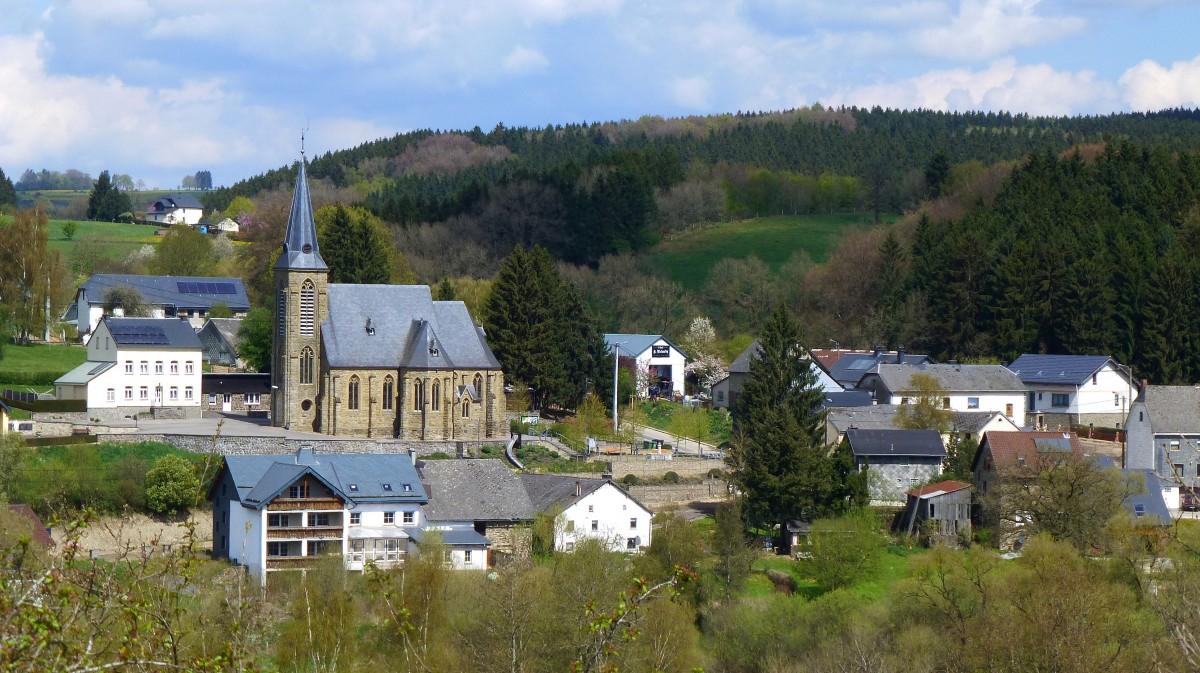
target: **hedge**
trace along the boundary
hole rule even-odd
[[[6,404],[11,407],[33,412],[83,412],[87,411],[87,400],[40,400],[33,402],[25,402],[13,400],[5,400]]]
[[[74,435],[54,437],[27,437],[24,441],[25,445],[31,447],[62,446],[69,445],[95,443],[98,441],[98,436],[94,434],[86,434],[84,435]]]
[[[58,371],[8,371],[0,375],[0,379],[6,384],[28,386],[50,386],[66,372]]]

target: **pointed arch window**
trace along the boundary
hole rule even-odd
[[[286,324],[286,290],[280,289],[277,294],[277,309],[278,333],[281,337],[285,334]]]
[[[394,386],[394,381],[391,375],[385,377],[383,385],[383,393],[382,408],[385,410],[393,410]]]
[[[301,351],[300,364],[300,384],[313,384],[314,362],[314,354],[311,347],[306,347]]]
[[[351,376],[348,386],[348,408],[351,410],[358,410],[359,408],[360,379],[356,376]]]
[[[481,374],[475,374],[473,381],[473,386],[476,399],[482,399],[482,391],[483,380]]]
[[[431,407],[433,411],[440,411],[440,383],[436,380],[432,383],[431,394]]]
[[[470,400],[464,399],[462,406],[462,418],[470,418]]]
[[[423,410],[424,404],[424,390],[423,381],[419,379],[415,379],[413,383],[413,391],[414,411],[419,412]]]
[[[299,318],[300,334],[304,336],[312,336],[314,333],[315,311],[315,287],[311,280],[306,280],[302,286],[300,294],[300,314]]]

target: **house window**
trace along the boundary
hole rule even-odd
[[[638,540],[635,536],[631,538],[627,538],[627,550],[636,550],[638,546]]]
[[[942,400],[942,405],[943,409],[949,409],[950,407],[950,398],[945,396]]]
[[[383,393],[382,408],[385,410],[393,410],[394,386],[394,380],[390,375],[385,378],[383,385]]]
[[[462,406],[462,418],[470,418],[470,404],[469,400],[464,400]]]
[[[591,520],[591,522],[590,527],[592,531],[599,531],[598,520]]]
[[[967,397],[967,409],[979,409],[979,397]]]
[[[1052,407],[1069,407],[1069,395],[1062,393],[1054,393],[1052,396]]]
[[[184,400],[194,400],[194,390],[192,386],[186,386],[185,389],[185,393]]]
[[[139,400],[149,400],[148,388],[145,386],[141,386],[139,392]]]
[[[1139,422],[1144,422],[1144,413],[1143,411],[1139,411]]]
[[[300,366],[300,384],[311,384],[313,381],[313,369],[314,359],[312,347],[306,347],[301,351]]]
[[[133,400],[133,387],[126,387],[124,390],[124,398],[127,400]]]
[[[469,565],[472,561],[472,550],[464,550],[464,563]]]
[[[175,361],[170,362],[170,366],[169,373],[176,376],[179,372],[178,363],[179,362]]]
[[[308,484],[306,481],[302,481],[295,485],[294,485],[289,488],[289,498],[295,499],[308,498]]]
[[[285,514],[268,514],[268,527],[287,527],[289,524],[289,515]]]
[[[350,515],[350,525],[361,525],[361,512],[351,512]]]
[[[423,381],[420,379],[415,379],[413,383],[413,389],[414,411],[421,412],[424,406],[424,390]]]
[[[1093,385],[1097,385],[1098,378],[1098,374],[1093,372],[1092,377],[1092,383]]]
[[[111,388],[106,390],[106,401],[111,402],[115,402],[115,389]]]
[[[384,512],[383,518],[385,524],[395,524],[395,512]]]
[[[149,363],[146,361],[141,361],[139,364],[139,370],[140,374],[145,375],[149,374]]]
[[[410,511],[406,511],[402,513],[402,523],[405,525],[415,525],[415,513]]]
[[[259,405],[261,400],[260,393],[245,393],[245,405]]]
[[[300,294],[300,334],[306,336],[310,336],[314,334],[315,303],[315,288],[311,280],[306,280],[303,285]]]
[[[286,321],[285,317],[286,297],[286,290],[280,289],[277,294],[277,310],[278,334],[282,337],[285,333],[285,329]]]
[[[1120,404],[1120,394],[1118,393],[1114,393],[1114,406],[1119,406]]]
[[[178,401],[179,397],[179,391],[178,387],[173,386],[169,388],[169,399],[173,401]]]
[[[1184,470],[1185,466],[1182,464],[1173,464],[1175,475],[1181,479],[1184,475]]]
[[[436,379],[431,386],[431,406],[433,411],[440,411],[440,383]]]
[[[630,521],[630,528],[632,529],[637,527],[637,518],[631,518]]]
[[[590,504],[588,506],[588,512],[590,513],[594,512],[594,505]]]
[[[725,394],[723,390],[718,390],[717,393],[717,400],[720,401],[724,401],[725,399]]]
[[[185,363],[185,374],[190,375],[194,374],[194,363],[190,361]]]
[[[330,524],[330,515],[327,513],[310,513],[308,516],[308,525],[311,527],[328,527]]]
[[[1014,410],[1014,405],[1010,403],[1006,404],[1005,411],[1005,415],[1010,418],[1013,416]]]
[[[574,532],[575,528],[575,520],[568,520],[566,523],[566,532]]]
[[[211,405],[215,405],[216,403],[216,395],[215,393],[212,393],[208,394],[208,404]]]
[[[1170,451],[1174,452],[1180,450],[1180,440],[1170,440],[1169,445]]]
[[[483,380],[481,374],[476,374],[473,379],[473,385],[474,393],[477,399],[482,399],[482,390]]]
[[[901,406],[902,405],[907,405],[909,402],[909,398],[906,397],[902,397],[900,401]]]
[[[359,393],[360,383],[357,376],[352,376],[348,385],[348,408],[351,410],[359,410]]]
[[[929,517],[933,518],[936,516],[935,513],[935,507],[934,503],[930,502],[929,505]]]
[[[270,557],[284,557],[288,556],[288,544],[285,542],[267,542],[267,555]]]
[[[154,370],[156,375],[162,375],[164,371],[164,363],[160,361],[156,361]]]
[[[133,374],[133,361],[125,361],[125,374]]]

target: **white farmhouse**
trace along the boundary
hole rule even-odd
[[[202,377],[201,343],[187,320],[171,319],[104,317],[87,346],[87,360],[55,381],[55,392],[58,399],[86,400],[89,417],[112,419],[145,412],[153,413],[156,417],[199,418]]]
[[[1019,427],[1024,427],[1026,389],[1016,374],[1001,365],[924,364],[919,365],[881,364],[862,377],[857,387],[870,392],[877,404],[914,404],[919,394],[912,380],[915,375],[923,374],[934,379],[941,386],[943,408],[955,411],[987,411],[1000,412]]]
[[[203,206],[192,194],[164,194],[148,207],[144,217],[148,221],[166,224],[177,224],[194,225],[199,223],[203,216]]]
[[[578,542],[588,539],[598,539],[611,550],[635,552],[650,546],[652,512],[611,480],[585,479],[555,475],[521,474],[533,506],[539,513],[555,515],[555,550],[571,552]]]
[[[149,310],[149,317],[160,318],[185,317],[197,328],[202,327],[214,304],[225,304],[235,317],[245,317],[250,307],[244,284],[240,278],[141,275],[137,274],[94,274],[77,289],[75,300],[68,308],[60,320],[74,323],[85,342],[105,314],[105,306],[110,291],[118,288],[132,290],[140,295]],[[123,308],[117,307],[110,313],[119,316],[124,316]]]
[[[1108,356],[1054,355],[1024,354],[1008,366],[1017,375],[1028,390],[1026,412],[1036,426],[1046,428],[1059,426],[1066,428],[1076,425],[1093,425],[1103,427],[1121,427],[1138,394],[1138,387],[1127,369]]]
[[[635,334],[605,334],[604,338],[610,350],[618,354],[618,359],[632,360],[637,388],[637,394],[641,397],[670,397],[675,395],[682,396],[685,392],[685,370],[687,355],[677,346],[663,335]]]

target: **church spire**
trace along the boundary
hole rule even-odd
[[[306,160],[303,150],[299,168],[283,250],[274,268],[279,269],[312,270],[327,271],[328,267],[319,254],[317,237],[306,173]]]

